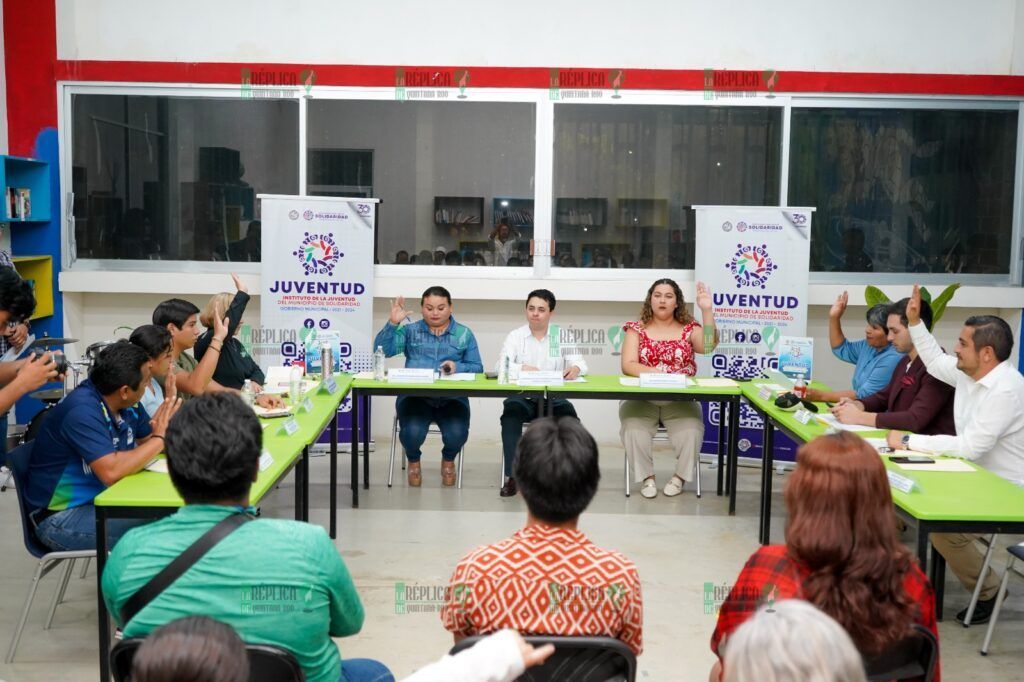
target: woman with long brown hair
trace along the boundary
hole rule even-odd
[[[798,449],[797,464],[784,493],[788,516],[785,534],[786,544],[762,546],[750,557],[722,606],[710,646],[720,659],[724,653],[722,646],[727,637],[764,603],[790,598],[805,599],[841,624],[864,656],[875,655],[909,635],[914,622],[929,628],[938,639],[933,589],[909,551],[900,543],[893,517],[893,505],[885,468],[876,451],[859,436],[846,432],[819,437]],[[938,662],[933,680],[940,679]]]
[[[696,307],[701,311],[703,326],[687,311],[681,289],[675,281],[667,278],[655,281],[648,290],[640,320],[626,323],[621,359],[622,373],[630,377],[646,373],[696,374],[696,355],[712,351],[717,340],[711,292],[703,282],[697,282]],[[650,499],[657,495],[653,465],[652,442],[660,422],[666,429],[677,458],[676,473],[665,486],[664,495],[671,496],[681,494],[685,480],[692,478],[704,430],[701,408],[698,404],[686,401],[659,401],[629,400],[620,403],[621,438],[635,474],[635,480],[642,483],[641,495]]]

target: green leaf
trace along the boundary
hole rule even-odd
[[[931,303],[933,314],[933,326],[940,319],[945,309],[957,290],[961,287],[961,283],[955,283],[946,287]]]
[[[890,300],[880,289],[873,285],[870,285],[865,288],[865,297],[866,303],[869,308],[880,303],[890,303]]]
[[[930,293],[925,286],[920,286],[920,292],[922,300],[928,302],[930,305],[932,302],[932,297]]]

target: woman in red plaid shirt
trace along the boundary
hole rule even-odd
[[[863,439],[847,431],[815,439],[798,450],[796,467],[784,494],[789,516],[785,532],[786,544],[763,546],[750,557],[721,608],[710,646],[721,661],[728,636],[765,603],[794,597],[810,602],[841,624],[865,657],[878,654],[910,634],[914,622],[928,628],[938,639],[933,589],[911,554],[900,542],[894,521],[891,494],[884,466],[874,449]],[[933,680],[942,679],[937,661]]]

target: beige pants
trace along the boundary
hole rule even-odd
[[[932,543],[938,552],[945,558],[949,568],[969,591],[974,591],[984,562],[984,554],[979,548],[975,540],[988,536],[954,533],[933,533],[930,537]],[[999,586],[999,580],[996,572],[991,570],[991,564],[979,595],[979,600],[987,600],[995,597]]]
[[[685,481],[692,480],[695,463],[703,439],[704,427],[701,408],[698,403],[686,401],[631,401],[620,402],[620,437],[635,473],[635,481],[640,482],[654,475],[653,462],[653,438],[656,434],[659,422],[666,428],[671,445],[677,456],[676,475]]]

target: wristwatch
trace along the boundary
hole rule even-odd
[[[910,434],[909,433],[902,435],[901,442],[902,448],[906,450],[910,450],[909,449]]]

